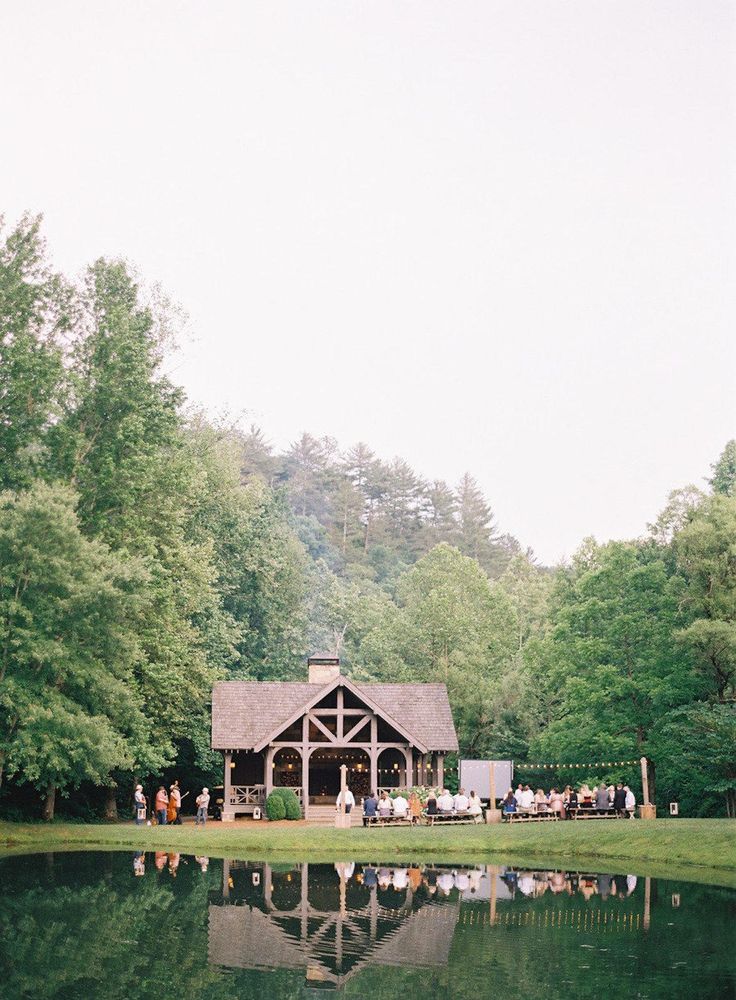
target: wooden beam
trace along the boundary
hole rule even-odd
[[[370,719],[367,717],[358,721],[349,732],[342,737],[343,743],[349,743],[352,737],[362,729],[369,723]]]
[[[341,741],[344,737],[344,691],[342,687],[338,687],[337,692],[337,739]]]
[[[330,743],[335,743],[337,739],[336,735],[331,732],[320,720],[313,716],[311,712],[308,715],[309,721],[313,722],[317,728],[321,730],[329,739]]]

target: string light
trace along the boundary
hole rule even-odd
[[[624,760],[622,761],[596,762],[590,763],[559,763],[545,764],[541,763],[535,764],[531,763],[514,765],[516,770],[568,769],[592,768],[632,766],[639,764],[639,760]]]

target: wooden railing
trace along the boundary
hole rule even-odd
[[[265,801],[265,784],[257,784],[255,785],[232,785],[230,788],[230,805],[263,805]]]

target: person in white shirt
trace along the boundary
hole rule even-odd
[[[480,799],[474,791],[471,791],[468,803],[468,811],[475,819],[476,823],[482,822],[483,815],[482,810],[482,804]]]
[[[355,799],[352,791],[348,788],[346,788],[345,797],[345,813],[349,814],[352,808],[355,804]],[[336,801],[336,808],[339,812],[342,799],[342,790],[338,795]]]
[[[398,868],[393,871],[393,886],[396,891],[402,891],[406,889],[408,885],[408,869]]]
[[[135,815],[135,821],[136,825],[143,825],[146,817],[147,805],[146,799],[143,793],[143,789],[142,785],[138,784],[135,789],[134,799]]]
[[[440,813],[451,813],[454,808],[454,800],[446,788],[444,789],[437,802],[438,809]]]
[[[453,874],[450,872],[444,871],[437,877],[437,885],[440,891],[446,896],[448,896],[455,883]]]
[[[392,811],[392,800],[385,791],[383,791],[378,802],[378,816],[384,818],[391,815]]]
[[[460,788],[458,792],[454,797],[454,808],[456,812],[464,812],[468,810],[469,802],[468,798],[465,794],[464,789]]]
[[[521,793],[517,797],[517,801],[520,809],[528,810],[532,809],[534,802],[534,794],[529,785],[525,785]]]
[[[399,817],[406,817],[408,812],[408,800],[401,793],[393,799],[393,808],[394,816]]]
[[[624,790],[626,793],[625,804],[625,808],[630,818],[633,818],[636,801],[634,793],[631,790],[629,786],[624,786]]]
[[[521,798],[523,790],[523,786],[522,783],[519,783],[515,792],[514,793],[514,797],[516,800],[518,807],[521,803]]]

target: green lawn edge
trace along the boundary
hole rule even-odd
[[[0,854],[95,849],[168,850],[245,860],[292,860],[320,862],[343,860],[366,862],[396,858],[456,862],[491,862],[596,870],[605,863],[606,870],[639,874],[736,886],[736,820],[665,819],[650,821],[627,821],[436,828],[392,828],[339,830],[296,823],[211,823],[201,830],[188,823],[181,827],[136,827],[131,823],[93,824],[19,824],[0,821]]]

